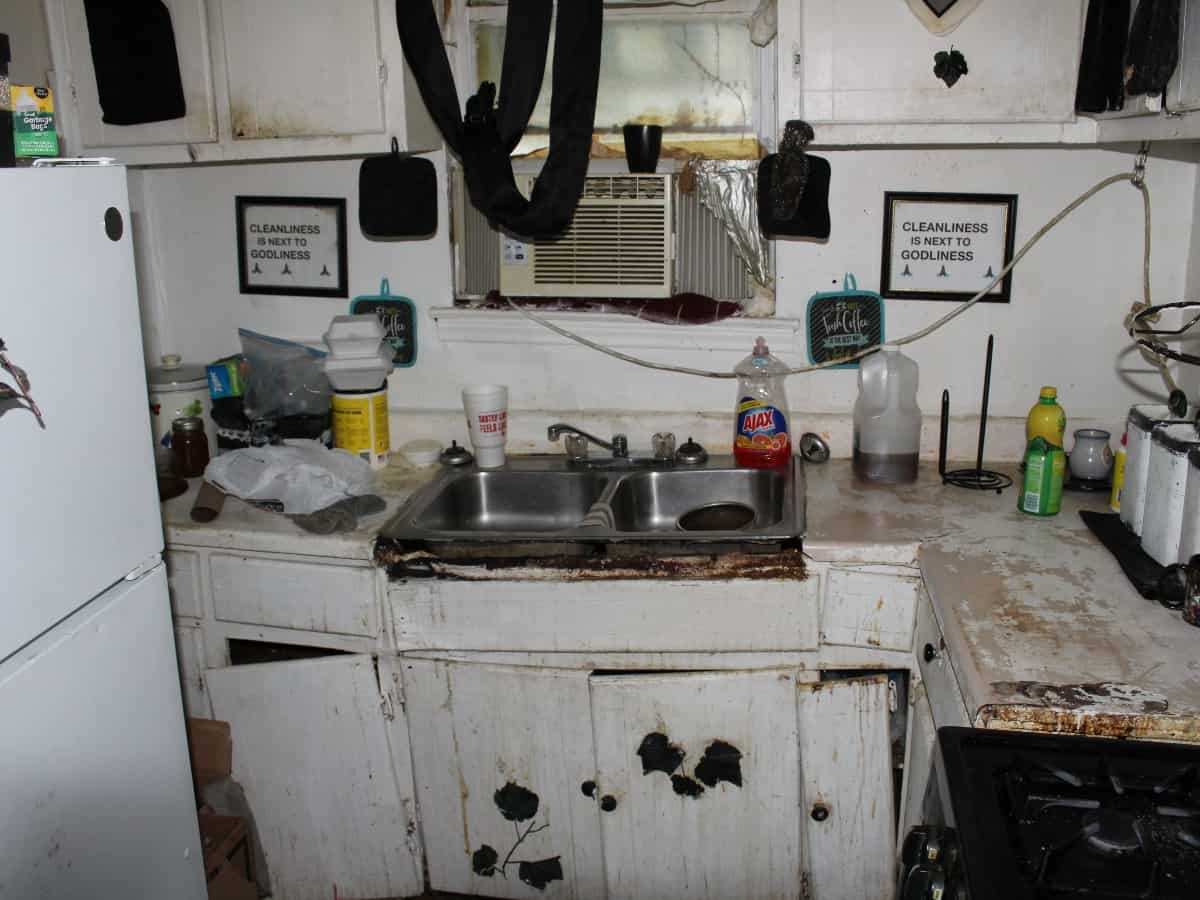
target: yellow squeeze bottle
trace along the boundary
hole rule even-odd
[[[1052,386],[1045,386],[1041,388],[1038,402],[1032,407],[1027,418],[1026,429],[1026,444],[1040,436],[1055,446],[1063,448],[1066,423],[1064,411],[1057,402],[1057,389]]]

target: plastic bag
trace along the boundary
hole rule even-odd
[[[331,389],[324,371],[325,353],[298,343],[257,333],[246,329],[238,329],[248,370],[245,381],[244,406],[246,416],[251,421],[299,415],[327,416],[330,406]]]
[[[227,493],[286,514],[302,514],[315,512],[348,497],[370,493],[374,474],[367,462],[345,451],[328,449],[317,441],[290,440],[278,445],[238,449],[213,458],[206,468],[204,478]]]

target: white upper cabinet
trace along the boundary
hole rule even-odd
[[[402,150],[417,152],[435,149],[442,142],[405,64],[397,30],[395,4],[380,0],[347,0],[335,4],[313,0],[164,0],[171,14],[187,107],[185,118],[134,126],[115,126],[102,123],[83,0],[46,0],[60,94],[70,99],[61,103],[71,153],[114,155],[129,165],[370,154],[388,151],[394,136]]]
[[[1015,140],[1084,140],[1095,134],[1090,121],[1075,129],[1074,102],[1083,19],[1082,0],[1012,0],[983,2],[952,34],[940,37],[929,32],[902,0],[804,0],[780,5],[778,70],[780,123],[800,116],[814,125],[819,143],[893,142],[914,141],[921,143]],[[934,75],[935,54],[953,47],[964,55],[969,70],[950,88]]]
[[[172,23],[187,114],[181,118],[135,125],[109,125],[103,121],[83,0],[47,0],[46,9],[52,42],[60,112],[73,123],[70,152],[101,155],[121,155],[118,148],[141,146],[150,148],[215,142],[218,138],[216,106],[214,95],[208,23],[204,0],[166,0]]]

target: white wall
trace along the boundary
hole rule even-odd
[[[439,235],[425,242],[376,243],[363,239],[357,228],[357,160],[144,170],[131,175],[149,353],[175,351],[196,362],[236,351],[238,325],[289,337],[316,338],[333,315],[346,310],[342,301],[238,295],[233,201],[237,194],[344,196],[348,199],[350,296],[376,292],[381,275],[389,276],[393,291],[411,297],[420,308],[418,364],[391,377],[392,406],[429,410],[457,408],[461,383],[487,380],[508,383],[514,410],[671,410],[727,414],[732,405],[732,385],[631,367],[581,347],[516,344],[441,344],[426,310],[452,301],[446,208],[439,210]],[[996,416],[1024,417],[1041,384],[1057,384],[1068,416],[1119,423],[1130,403],[1161,393],[1159,379],[1128,349],[1120,322],[1131,301],[1140,296],[1142,223],[1140,195],[1127,185],[1116,185],[1097,197],[1048,236],[1015,271],[1012,304],[981,305],[910,350],[921,366],[920,402],[925,412],[936,416],[942,388],[950,386],[958,415],[977,411],[986,334],[997,335],[991,411]],[[1095,149],[896,149],[827,152],[833,167],[831,239],[826,243],[778,242],[778,315],[801,317],[808,296],[841,283],[843,272],[854,271],[862,288],[878,287],[884,190],[911,190],[1018,193],[1017,246],[1062,206],[1104,176],[1130,169],[1131,155]],[[1152,157],[1146,177],[1154,200],[1153,287],[1156,300],[1178,299],[1184,291],[1194,206],[1195,165]],[[856,394],[855,372],[842,370],[789,379],[790,402],[796,414],[847,414]],[[889,336],[907,334],[950,309],[946,303],[889,300],[886,311]],[[677,361],[727,370],[742,353],[680,352]],[[434,154],[444,183],[441,154]]]

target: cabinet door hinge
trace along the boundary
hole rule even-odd
[[[382,60],[379,64],[379,81],[382,86],[386,86],[388,79],[388,70],[387,63]]]
[[[808,871],[802,871],[800,879],[800,895],[801,900],[808,900],[811,898],[810,887],[810,879]]]
[[[888,684],[888,706],[889,712],[895,713],[898,709],[898,700],[897,687],[895,682],[889,679]]]

